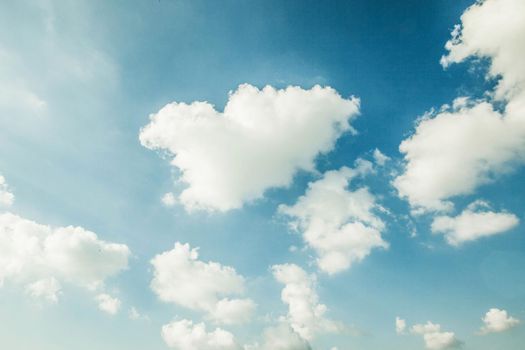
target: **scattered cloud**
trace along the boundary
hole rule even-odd
[[[457,246],[469,241],[473,241],[484,237],[501,234],[513,228],[518,225],[519,219],[513,214],[502,212],[493,212],[488,209],[488,203],[477,201],[468,206],[460,215],[454,217],[448,216],[438,216],[434,218],[431,227],[433,233],[443,233],[447,242],[452,245]]]
[[[163,195],[161,199],[162,203],[167,207],[171,207],[175,205],[177,201],[176,198],[173,193],[169,192]]]
[[[198,260],[198,248],[192,248],[188,245],[177,242],[172,250],[165,252],[154,257],[151,262],[154,268],[154,276],[151,282],[151,288],[162,301],[174,303],[190,309],[202,311],[207,313],[207,317],[217,322],[228,324],[247,322],[257,305],[250,299],[229,299],[224,296],[243,294],[244,288],[244,278],[238,274],[232,267],[222,265],[215,262],[205,262]]]
[[[380,166],[384,166],[386,162],[390,160],[390,157],[387,156],[383,154],[380,150],[376,148],[373,153],[373,157],[376,164]]]
[[[95,299],[98,303],[98,305],[99,309],[111,315],[115,315],[119,310],[121,305],[121,301],[117,298],[105,293],[102,293],[97,295]]]
[[[425,324],[417,324],[411,327],[411,333],[416,334],[423,336],[426,348],[430,350],[438,350],[460,348],[462,343],[458,340],[453,332],[442,332],[440,324],[434,324],[430,321]]]
[[[502,310],[495,308],[491,308],[485,315],[482,319],[484,325],[480,328],[480,334],[496,333],[503,332],[512,328],[516,326],[520,323],[520,320],[509,316],[506,310]]]
[[[241,350],[241,346],[236,341],[233,334],[218,327],[213,331],[207,332],[205,323],[199,323],[195,324],[189,320],[184,319],[179,321],[174,321],[162,327],[161,335],[166,344],[171,348],[178,350]]]
[[[33,296],[41,296],[52,301],[56,301],[60,292],[62,283],[71,283],[92,290],[101,287],[106,279],[127,268],[130,251],[126,245],[108,242],[99,239],[95,233],[88,231],[81,227],[68,226],[55,228],[37,223],[10,213],[2,213],[0,217],[0,285],[8,281],[26,286],[27,293]]]
[[[0,176],[0,207],[8,207],[12,205],[14,201],[14,194],[10,192],[7,183],[5,179],[1,174]]]
[[[405,334],[407,326],[405,320],[398,317],[396,317],[395,321],[396,333],[399,334]]]
[[[149,321],[150,319],[148,316],[141,313],[136,309],[137,308],[133,306],[129,309],[128,314],[129,319],[136,321],[137,320],[144,320]]]
[[[344,327],[341,323],[326,318],[325,315],[327,308],[324,304],[319,303],[319,299],[315,289],[316,280],[315,276],[309,275],[301,268],[294,264],[284,264],[282,265],[274,265],[272,268],[273,274],[277,281],[285,285],[281,294],[282,301],[288,305],[289,310],[286,318],[293,330],[306,340],[311,341],[317,334],[341,332]]]
[[[280,205],[279,212],[288,216],[292,219],[291,226],[301,232],[307,245],[314,249],[318,255],[317,264],[322,271],[330,274],[334,274],[349,268],[352,263],[360,261],[370,254],[371,250],[375,248],[388,248],[388,243],[381,238],[381,232],[385,226],[382,220],[373,211],[379,208],[374,197],[365,186],[353,191],[348,189],[349,184],[355,177],[366,174],[372,171],[372,165],[369,161],[359,160],[355,168],[342,167],[340,170],[328,171],[319,180],[309,183],[305,194],[299,198],[293,206]]]
[[[150,123],[140,131],[140,141],[146,148],[167,151],[173,158],[170,164],[180,170],[180,180],[189,186],[177,197],[189,212],[196,209],[225,211],[242,207],[244,203],[263,197],[265,191],[270,188],[289,186],[298,170],[311,171],[315,169],[315,158],[332,150],[336,141],[344,132],[353,131],[349,122],[359,114],[359,100],[355,98],[343,99],[333,88],[316,86],[308,90],[291,86],[281,90],[268,86],[260,89],[245,83],[230,94],[223,113],[219,112],[209,102],[194,102],[190,104],[174,102],[165,106],[157,113],[150,116]]]
[[[297,333],[286,323],[281,323],[274,327],[268,328],[264,331],[263,338],[263,344],[248,345],[244,347],[244,350],[312,350],[310,344]]]

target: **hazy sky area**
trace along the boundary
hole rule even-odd
[[[525,0],[281,1],[120,0],[110,1],[0,0],[0,348],[14,350],[363,350],[523,349],[525,342],[525,231]]]

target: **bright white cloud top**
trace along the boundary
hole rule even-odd
[[[461,17],[462,24],[454,30],[452,39],[446,44],[449,54],[441,59],[444,66],[461,62],[471,57],[486,58],[490,61],[489,78],[500,77],[493,95],[493,101],[470,101],[464,98],[457,100],[452,107],[432,114],[420,120],[413,135],[401,143],[400,150],[405,156],[406,166],[404,173],[395,179],[394,184],[401,196],[407,198],[412,206],[423,211],[432,210],[448,210],[452,208],[451,197],[473,193],[480,186],[493,181],[503,174],[507,173],[525,161],[525,65],[525,4],[522,0],[487,0],[471,6]],[[499,100],[507,103],[503,111],[496,109],[492,103]]]
[[[284,285],[281,295],[282,301],[288,305],[289,310],[286,318],[293,330],[306,340],[311,340],[319,334],[328,333],[332,333],[342,331],[344,327],[341,323],[326,318],[327,307],[319,302],[319,298],[315,289],[316,280],[315,276],[309,275],[300,267],[294,264],[285,264],[281,265],[274,265],[272,268],[275,279]]]
[[[512,328],[517,326],[521,321],[508,315],[507,310],[502,310],[495,308],[491,308],[485,315],[482,319],[484,325],[480,328],[480,334],[497,333],[506,331]]]
[[[431,227],[432,232],[444,234],[447,242],[452,245],[457,246],[469,241],[473,241],[483,237],[501,234],[515,227],[519,224],[519,219],[513,214],[502,212],[495,212],[488,210],[488,204],[478,201],[471,204],[459,215],[455,217],[445,216],[438,216],[434,218]]]
[[[525,3],[520,0],[487,0],[478,2],[466,10],[461,17],[461,25],[457,26],[452,34],[453,38],[446,44],[446,49],[450,52],[440,60],[445,67],[453,63],[458,63],[464,61],[472,56],[487,58],[491,60],[489,73],[491,78],[501,77],[496,88],[496,97],[501,98],[507,98],[517,93],[522,93],[525,81],[525,67],[523,63],[525,52]]]
[[[320,269],[329,274],[337,273],[349,268],[352,263],[360,261],[370,254],[373,248],[387,248],[389,244],[382,239],[381,232],[385,226],[384,222],[374,213],[380,208],[375,198],[366,187],[359,188],[354,191],[348,189],[350,182],[356,177],[372,172],[372,165],[369,161],[359,160],[355,168],[344,167],[339,170],[326,172],[320,180],[309,183],[305,195],[301,196],[293,206],[280,205],[279,211],[291,218],[291,225],[300,231],[306,244],[315,250],[318,255],[317,263]]]
[[[151,261],[154,268],[154,276],[151,282],[151,288],[162,301],[169,302],[194,310],[205,312],[207,317],[217,322],[228,324],[241,323],[249,320],[256,306],[252,299],[230,299],[226,296],[243,294],[244,288],[244,278],[237,273],[234,268],[214,262],[205,262],[198,260],[198,248],[192,248],[188,245],[177,242],[172,250],[165,252],[154,257]]]
[[[54,301],[58,300],[62,282],[71,283],[89,289],[95,289],[101,287],[106,279],[127,268],[130,251],[126,245],[108,242],[99,239],[96,234],[79,227],[68,226],[55,228],[37,223],[10,213],[2,213],[0,217],[0,285],[8,281],[19,284],[26,285],[28,294]]]
[[[219,112],[208,102],[179,103],[175,102],[167,105],[157,113],[150,116],[150,123],[140,131],[140,141],[146,148],[167,151],[174,157],[170,163],[180,171],[180,180],[187,185],[178,198],[188,211],[196,209],[225,211],[242,207],[244,203],[261,198],[266,190],[270,188],[289,186],[297,170],[314,171],[316,157],[332,150],[336,141],[344,132],[354,131],[349,122],[359,114],[359,100],[355,98],[343,99],[333,88],[316,86],[308,90],[297,87],[290,87],[280,90],[267,86],[260,90],[246,83],[230,94],[223,112]]]
[[[233,334],[220,328],[211,331],[207,331],[205,323],[200,323],[194,324],[192,321],[184,319],[179,321],[174,321],[162,327],[162,337],[167,345],[171,348],[178,350],[242,350],[241,346],[237,344]]]
[[[451,349],[460,347],[461,343],[456,337],[455,333],[442,331],[440,324],[435,324],[429,321],[425,324],[417,324],[411,327],[410,331],[414,334],[421,335],[423,338],[425,343],[425,347],[430,350],[438,350]]]

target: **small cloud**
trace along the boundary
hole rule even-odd
[[[512,328],[516,326],[520,323],[520,320],[509,316],[506,310],[502,310],[495,308],[491,308],[485,315],[482,320],[484,324],[480,330],[480,335],[491,333],[496,333],[503,332]]]
[[[173,193],[169,192],[163,195],[161,199],[162,203],[167,207],[171,207],[175,205],[177,201],[176,198]]]
[[[5,206],[3,207],[8,207],[12,205],[14,201],[14,194],[10,192],[7,183],[5,179],[1,174],[0,176],[0,207]]]
[[[97,295],[95,299],[98,303],[98,305],[99,309],[111,315],[115,315],[119,310],[121,305],[121,301],[118,298],[110,296],[109,294],[102,293]]]
[[[376,148],[373,153],[373,157],[376,164],[380,166],[383,166],[391,158],[383,154],[380,150]]]
[[[407,326],[405,320],[398,317],[396,317],[395,323],[396,329],[396,333],[399,334],[405,334]]]
[[[461,214],[455,217],[445,216],[441,216],[435,217],[431,225],[432,232],[436,234],[440,233],[444,234],[447,242],[451,245],[458,246],[466,242],[473,241],[481,238],[504,233],[518,225],[519,219],[516,215],[505,212],[496,212],[488,210],[489,204],[483,201],[475,201],[468,206]]]
[[[411,327],[411,333],[416,334],[423,336],[425,347],[429,350],[436,350],[453,349],[461,347],[462,342],[458,340],[453,332],[446,332],[441,330],[441,326],[438,324],[434,324],[430,321],[425,324],[417,324]]]
[[[148,321],[150,320],[148,316],[146,315],[141,314],[135,307],[131,307],[128,312],[128,315],[129,319],[136,321],[139,320],[143,320]]]

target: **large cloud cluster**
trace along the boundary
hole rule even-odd
[[[406,166],[404,173],[395,179],[394,184],[402,197],[406,197],[414,209],[421,211],[451,210],[453,206],[449,199],[456,196],[474,193],[479,186],[497,180],[501,175],[511,171],[525,160],[525,65],[525,3],[520,0],[487,0],[471,6],[461,17],[461,25],[456,27],[446,47],[449,53],[441,59],[445,67],[453,63],[458,63],[472,57],[489,60],[489,78],[499,78],[495,91],[489,92],[490,99],[480,101],[467,98],[457,99],[452,107],[445,108],[420,120],[413,135],[401,143],[400,150],[405,156]],[[495,104],[502,101],[506,104],[501,111]]]
[[[151,117],[150,123],[140,131],[140,141],[147,148],[167,151],[172,157],[171,164],[180,171],[180,180],[188,185],[178,197],[187,210],[200,209],[225,211],[240,207],[245,203],[262,197],[266,189],[289,186],[297,170],[311,171],[315,169],[314,160],[318,155],[332,150],[337,139],[345,132],[353,130],[349,122],[359,113],[359,102],[356,98],[344,99],[333,88],[316,86],[308,90],[291,86],[281,90],[268,86],[260,90],[246,83],[230,94],[223,112],[219,112],[208,102],[179,103],[175,102],[167,105]]]

